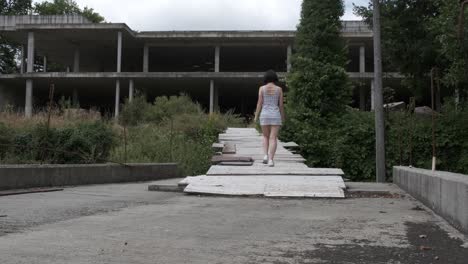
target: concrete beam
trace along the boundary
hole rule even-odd
[[[117,70],[115,71],[120,72],[121,72],[122,50],[122,33],[120,30],[117,35]]]
[[[117,121],[119,116],[120,98],[120,80],[116,80],[115,97],[115,111],[114,116]]]
[[[47,56],[43,56],[43,72],[47,72]]]
[[[216,46],[215,49],[215,72],[220,72],[220,46]]]
[[[144,47],[143,56],[143,72],[146,73],[149,71],[149,48],[148,44],[145,43]]]

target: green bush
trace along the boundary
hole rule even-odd
[[[281,135],[284,140],[293,140],[301,145],[301,154],[307,159],[307,163],[314,167],[338,167],[343,169],[347,177],[355,181],[375,181],[375,149],[374,112],[362,112],[349,108],[343,116],[333,119],[329,119],[327,124],[321,123],[319,118],[313,125],[302,126],[308,129],[301,130],[300,126],[287,123]],[[415,167],[430,169],[432,162],[432,147],[431,116],[411,115],[405,112],[392,112],[386,114],[386,145],[387,175],[391,176],[392,166],[401,165],[411,165]],[[468,122],[468,104],[459,106],[457,111],[453,103],[448,103],[436,120],[436,137],[437,169],[441,170],[468,174]],[[290,132],[298,127],[300,131]]]
[[[79,123],[58,128],[54,127],[47,129],[46,124],[38,124],[26,127],[11,129],[14,133],[10,133],[10,135],[2,134],[0,141],[5,142],[11,146],[1,153],[2,163],[36,163],[40,162],[44,163],[57,164],[92,163],[99,163],[106,162],[115,143],[115,133],[110,126],[102,122],[77,122]],[[1,125],[0,129],[3,129]]]
[[[176,162],[184,175],[196,175],[206,173],[210,165],[212,154],[211,144],[217,140],[218,134],[223,132],[229,126],[243,126],[243,120],[231,112],[225,114],[215,113],[210,115],[205,113],[199,105],[191,100],[188,96],[182,95],[181,96],[161,97],[156,98],[153,104],[147,103],[143,95],[138,99],[126,104],[123,108],[136,122],[128,122],[127,133],[122,135],[119,147],[115,148],[112,154],[112,159],[124,162]],[[145,112],[137,111],[136,108],[146,109]]]

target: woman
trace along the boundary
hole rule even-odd
[[[261,110],[260,119],[260,124],[262,128],[263,140],[263,150],[264,154],[263,163],[271,167],[274,167],[274,158],[277,147],[277,137],[281,126],[285,118],[283,100],[283,92],[281,87],[277,86],[278,80],[278,75],[272,70],[268,70],[264,76],[264,86],[260,87],[258,95],[258,101],[255,116],[255,123],[258,119],[260,110]]]

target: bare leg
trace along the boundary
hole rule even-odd
[[[267,125],[266,126],[262,126],[263,142],[263,149],[264,155],[268,155],[269,143],[269,139],[270,137],[271,127]]]
[[[273,160],[276,152],[277,146],[277,139],[280,127],[281,126],[271,126],[271,128],[269,140],[270,145],[269,146],[269,159],[272,160]]]

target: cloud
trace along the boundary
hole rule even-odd
[[[171,30],[291,30],[295,29],[299,21],[302,0],[140,0],[136,1],[112,0],[74,0],[82,7],[87,6],[93,8],[111,22],[125,23],[135,30],[144,31]],[[345,0],[346,13],[343,19],[350,20],[359,19],[352,14],[352,3],[361,4],[366,4],[369,0]]]

